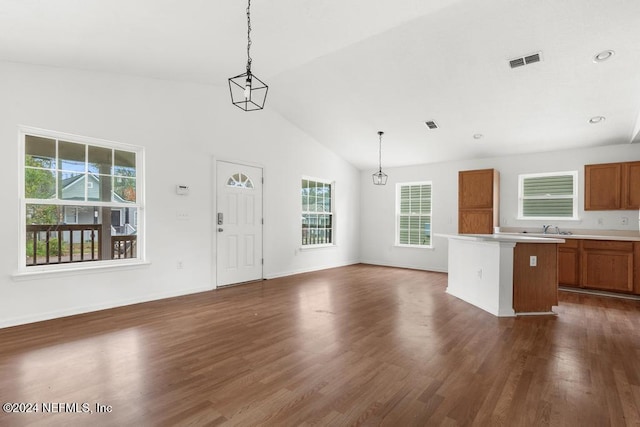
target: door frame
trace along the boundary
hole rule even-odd
[[[262,192],[261,215],[263,220],[261,228],[261,247],[262,259],[264,260],[265,256],[264,252],[265,242],[264,223],[266,222],[265,215],[265,193],[264,189],[265,183],[265,167],[261,164],[241,160],[212,156],[211,159],[212,165],[211,169],[212,195],[211,234],[212,232],[211,249],[212,253],[211,266],[211,277],[212,289],[217,289],[219,286],[217,280],[217,275],[218,255],[217,251],[218,245],[217,219],[218,205],[217,180],[218,162],[230,163],[262,169]],[[261,265],[261,276],[259,280],[264,280],[264,261]]]

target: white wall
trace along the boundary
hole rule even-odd
[[[361,262],[447,272],[447,241],[443,238],[434,238],[434,249],[417,249],[394,246],[395,238],[395,197],[396,183],[422,181],[433,181],[433,205],[432,232],[437,233],[457,233],[457,191],[458,171],[489,168],[496,168],[500,173],[500,225],[504,227],[539,228],[550,221],[529,221],[517,220],[518,187],[518,174],[576,170],[579,174],[578,184],[579,200],[579,221],[552,221],[553,225],[559,226],[561,230],[623,230],[638,231],[638,211],[584,211],[584,164],[640,160],[640,144],[626,144],[584,149],[441,163],[389,169],[383,170],[390,176],[386,186],[374,186],[371,182],[371,171],[361,171]],[[626,217],[630,220],[627,226],[621,225],[621,217]],[[597,224],[601,218],[603,225]]]
[[[264,276],[271,277],[358,262],[359,171],[268,109],[258,112],[245,113],[231,105],[226,88],[0,62],[0,140],[3,147],[0,196],[3,201],[0,232],[0,327],[40,320],[104,308],[211,289],[215,286],[215,234],[213,230],[214,196],[213,167],[215,159],[234,160],[263,166],[265,179],[264,194]],[[17,278],[12,275],[18,270],[19,208],[18,179],[18,125],[28,126],[144,146],[146,151],[146,209],[148,265],[136,268],[49,275],[39,278]],[[300,251],[300,181],[303,174],[336,181],[337,247]],[[187,184],[191,187],[189,196],[176,196],[175,184]],[[176,211],[188,211],[190,220],[177,220]],[[184,268],[177,270],[178,259],[183,260]],[[274,88],[269,95],[278,96]]]

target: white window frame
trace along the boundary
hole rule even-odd
[[[578,213],[578,171],[563,171],[561,172],[549,172],[541,173],[519,174],[518,177],[518,211],[517,220],[543,220],[566,221],[574,221],[579,220]],[[543,196],[529,197],[529,199],[572,199],[573,202],[572,217],[542,216],[524,216],[524,205],[524,181],[529,178],[551,177],[554,176],[572,176],[573,180],[573,195],[557,196]]]
[[[36,275],[41,275],[49,273],[91,270],[98,268],[108,268],[130,266],[138,264],[149,264],[146,259],[145,242],[144,212],[145,207],[144,182],[144,148],[139,146],[48,130],[25,126],[19,126],[19,170],[20,228],[20,234],[18,256],[18,268],[13,277]],[[50,199],[34,199],[25,197],[25,153],[27,136],[32,136],[65,141],[75,143],[124,151],[136,153],[136,203],[130,203]],[[59,264],[27,265],[26,248],[26,208],[28,204],[48,204],[52,205],[121,207],[136,208],[136,219],[138,223],[136,230],[137,257],[133,258],[110,259],[87,262],[76,262]]]
[[[396,216],[395,225],[395,246],[402,247],[422,249],[433,249],[433,237],[434,233],[433,228],[433,185],[432,181],[419,181],[415,182],[405,182],[396,184],[396,207],[395,211]],[[420,245],[400,243],[400,228],[401,206],[401,188],[407,186],[415,186],[418,185],[429,185],[431,188],[431,209],[428,215],[430,219],[430,226],[429,245]],[[425,213],[414,215],[408,215],[411,216],[425,216]]]
[[[336,225],[335,204],[336,200],[335,195],[335,181],[326,179],[308,176],[302,176],[300,182],[300,192],[302,189],[302,182],[306,180],[329,185],[331,189],[331,199],[330,212],[315,212],[302,210],[302,194],[300,193],[301,222],[300,225],[300,249],[306,249],[319,248],[336,246]],[[331,243],[309,244],[303,244],[302,239],[302,234],[303,230],[302,223],[305,214],[329,214],[331,217]]]

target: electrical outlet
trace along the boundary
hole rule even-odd
[[[597,224],[601,226],[605,225],[604,224],[604,222],[603,218],[598,218],[597,220]]]
[[[182,260],[178,260],[177,263],[177,269],[183,269],[184,265],[183,267],[183,262]]]
[[[483,273],[482,269],[478,269],[480,270],[477,270],[477,275],[478,279],[482,279],[482,275]]]
[[[530,256],[530,266],[532,267],[536,267],[537,265],[537,256]]]
[[[629,221],[629,218],[627,217],[621,217],[621,225],[625,226],[628,225]]]

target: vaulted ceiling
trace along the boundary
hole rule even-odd
[[[251,7],[253,72],[270,86],[267,106],[360,169],[375,169],[378,159],[378,129],[383,131],[383,166],[394,166],[622,143],[640,140],[640,0],[386,0],[253,0]],[[226,86],[228,77],[244,72],[246,61],[246,1],[233,0],[0,0],[0,60]],[[539,52],[541,61],[511,69],[509,60]],[[594,56],[609,49],[615,52],[607,61],[594,61]],[[433,119],[440,127],[430,131],[423,122]],[[603,116],[601,123],[589,123],[590,117]]]

